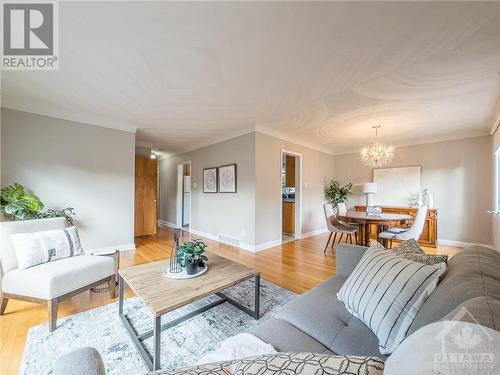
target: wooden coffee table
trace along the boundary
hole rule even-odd
[[[227,302],[237,307],[254,318],[259,320],[260,288],[260,273],[253,269],[238,263],[210,253],[208,263],[208,272],[196,278],[181,280],[169,279],[162,274],[163,270],[169,265],[169,259],[129,267],[119,270],[119,315],[128,333],[133,341],[145,363],[150,370],[159,370],[160,364],[161,332],[177,325],[223,303]],[[153,329],[138,335],[123,310],[124,292],[125,282],[132,291],[146,303],[153,315]],[[255,280],[255,306],[253,311],[231,298],[221,293],[225,289],[253,277]],[[192,302],[213,294],[217,295],[220,299],[165,324],[161,325],[161,316],[171,311],[186,305]],[[154,336],[154,346],[153,355],[148,354],[142,341]]]

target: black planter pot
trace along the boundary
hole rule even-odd
[[[205,262],[201,259],[199,259],[197,263],[198,267],[202,268],[205,267]]]
[[[186,271],[188,275],[193,275],[197,273],[197,270],[198,266],[197,262],[189,262],[187,263],[186,264]]]

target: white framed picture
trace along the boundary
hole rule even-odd
[[[229,165],[222,166],[218,168],[219,190],[220,193],[237,193],[237,169],[236,164],[231,164]]]
[[[377,193],[375,196],[375,204],[379,205],[396,206],[408,206],[412,195],[418,194],[421,190],[421,182],[422,166],[410,166],[408,167],[402,167],[380,168],[373,170],[373,180],[377,185]]]
[[[218,168],[215,167],[211,168],[207,168],[203,169],[203,192],[206,193],[217,193],[217,169]]]

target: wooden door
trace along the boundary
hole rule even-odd
[[[157,228],[157,180],[157,160],[144,156],[136,155],[135,164],[135,236],[151,235],[156,234]]]
[[[288,187],[295,187],[295,157],[291,155],[285,155],[285,186]]]

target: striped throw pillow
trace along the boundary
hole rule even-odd
[[[19,269],[24,269],[44,263],[64,258],[81,255],[83,251],[76,227],[73,226],[68,228],[30,233],[18,233],[11,236],[18,262]]]
[[[379,349],[382,354],[391,354],[405,338],[408,330],[417,313],[427,298],[436,287],[440,276],[446,269],[444,262],[433,266],[412,261],[396,255],[387,250],[370,248],[363,256],[354,270],[337,294],[338,300],[342,302],[350,313],[361,320],[372,330],[379,340]]]

